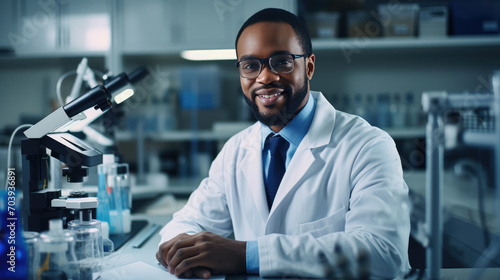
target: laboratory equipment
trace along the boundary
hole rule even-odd
[[[495,160],[494,169],[494,174],[500,174],[500,122],[491,120],[500,120],[500,70],[492,75],[492,92],[483,94],[478,93],[472,94],[452,94],[445,92],[424,92],[422,96],[422,106],[428,117],[426,132],[426,224],[428,242],[426,250],[427,274],[427,279],[439,279],[442,265],[442,250],[443,216],[442,201],[443,179],[443,151],[450,138],[458,138],[463,144],[484,147],[493,147]],[[476,129],[465,122],[461,129],[447,130],[444,115],[451,110],[486,111],[493,116],[486,125],[486,129]],[[490,259],[498,253],[500,246],[500,241],[498,237],[490,245],[485,252],[485,257],[479,260],[478,268],[482,267],[488,258]],[[500,213],[500,180],[495,180],[497,214]],[[478,270],[471,278],[479,279],[482,270]],[[499,226],[500,224],[500,216],[497,216]]]
[[[107,224],[107,233],[109,234],[110,215],[109,210],[109,197],[107,193],[106,184],[106,177],[107,171],[110,165],[115,163],[115,156],[112,154],[103,154],[103,163],[98,166],[98,188],[97,197],[100,202],[97,209],[96,214],[96,218],[101,221],[102,225]]]
[[[39,260],[39,250],[38,246],[39,234],[38,232],[30,231],[23,231],[22,234],[26,245],[26,249],[27,255],[26,255],[28,262],[28,280],[37,280],[37,271]]]
[[[37,231],[46,230],[50,219],[70,216],[68,212],[52,207],[51,200],[61,197],[61,191],[57,189],[46,190],[48,178],[48,157],[46,149],[50,149],[50,155],[64,163],[68,166],[62,172],[69,182],[82,182],[84,177],[88,175],[88,168],[102,163],[102,153],[71,134],[67,132],[73,124],[86,118],[85,112],[92,110],[102,114],[112,106],[111,100],[123,100],[123,95],[130,97],[130,91],[120,91],[132,81],[144,77],[143,72],[138,73],[134,72],[133,79],[122,73],[104,85],[100,84],[92,88],[84,94],[58,109],[24,132],[28,139],[22,141],[21,150],[23,157],[23,217],[25,229]]]
[[[91,210],[87,209],[83,209],[79,211],[79,219],[70,221],[68,223],[68,228],[75,236],[75,254],[80,266],[80,272],[81,280],[92,280],[92,273],[100,271],[99,266],[104,256],[103,245],[103,240],[100,221],[93,219]]]
[[[67,230],[63,230],[63,225],[62,220],[59,219],[49,220],[49,230],[41,233],[39,240],[39,263],[37,267],[37,275],[38,279],[65,280],[80,280],[80,267],[76,258],[75,249],[75,239],[73,233]]]
[[[132,201],[130,185],[128,164],[124,163],[113,163],[102,164],[98,166],[98,174],[99,178],[98,185],[98,197],[108,205],[103,205],[98,210],[98,216],[104,221],[109,222],[110,234],[121,234],[119,235],[130,233],[131,229],[131,205]]]

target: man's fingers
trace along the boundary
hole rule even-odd
[[[196,268],[204,266],[203,258],[198,255],[196,255],[196,256],[188,258],[183,259],[176,267],[171,267],[172,270],[171,273],[178,277],[183,274],[187,271]],[[203,274],[208,275],[203,271],[198,272],[203,275]]]
[[[163,265],[163,266],[167,268],[167,265],[163,257],[160,248],[159,251],[156,253],[156,257],[159,263]]]
[[[163,243],[159,246],[159,250],[160,256],[162,256],[163,263],[165,266],[169,264],[168,253],[173,248],[171,247],[179,241],[180,241],[184,239],[190,238],[190,235],[183,233]],[[157,255],[157,260],[158,258],[158,253]]]
[[[189,278],[193,277],[194,274],[192,270],[189,270],[185,271],[182,275],[183,278]]]
[[[179,264],[184,261],[184,260],[189,259],[199,254],[199,249],[194,247],[185,247],[176,251],[174,256],[168,261],[169,268],[171,273],[175,273],[174,272]],[[187,267],[187,269],[189,269],[195,266],[189,266],[191,267]]]
[[[166,263],[170,265],[172,265],[170,263],[172,259],[176,255],[178,251],[187,247],[191,247],[195,242],[195,239],[193,238],[189,238],[187,239],[180,239],[173,243],[167,252],[166,257]]]
[[[191,270],[197,278],[207,279],[211,277],[212,275],[211,271],[209,269],[202,267],[196,267]]]

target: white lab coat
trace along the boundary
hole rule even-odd
[[[174,215],[173,219],[160,232],[162,243],[183,232],[194,233],[204,230],[225,236],[233,234],[236,240],[258,240],[260,275],[266,277],[298,276],[303,277],[324,277],[324,268],[318,258],[323,253],[330,264],[335,264],[341,257],[333,252],[335,244],[339,245],[345,257],[351,260],[351,269],[356,269],[356,256],[363,247],[368,254],[372,276],[386,278],[397,277],[409,269],[407,253],[410,227],[409,217],[408,188],[403,179],[400,159],[393,140],[387,133],[370,125],[361,118],[335,110],[320,92],[310,92],[317,102],[315,114],[310,129],[300,144],[291,160],[280,185],[271,209],[267,205],[263,177],[260,123],[256,123],[229,139],[211,166],[208,176],[192,194],[186,206]]]

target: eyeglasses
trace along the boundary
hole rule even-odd
[[[302,57],[306,57],[305,53],[304,55],[289,54],[278,54],[264,59],[247,59],[239,61],[236,64],[240,74],[243,78],[252,79],[257,78],[260,74],[262,70],[264,64],[267,64],[272,72],[276,74],[286,74],[291,73],[294,69],[294,60]]]

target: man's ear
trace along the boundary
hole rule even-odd
[[[306,72],[308,79],[308,80],[312,80],[313,74],[314,74],[315,66],[315,56],[316,55],[312,54],[310,56],[306,58]]]

